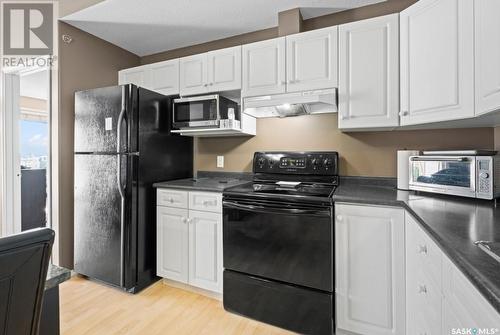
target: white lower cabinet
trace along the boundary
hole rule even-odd
[[[170,207],[157,206],[157,275],[166,278],[185,283],[188,281],[188,228],[187,224],[188,210]]]
[[[209,192],[193,192],[159,189],[158,196],[168,193],[184,194],[183,198],[189,199],[184,208],[170,207],[170,202],[159,202],[157,209],[157,275],[161,277],[187,284],[222,294],[222,208],[221,204],[222,194]],[[188,207],[197,203],[196,199],[209,199],[210,203],[207,210],[193,210]]]
[[[491,330],[500,328],[500,316],[455,265],[440,250],[423,230],[412,216],[406,213],[406,283],[407,299],[406,309],[407,335],[462,334],[475,334],[473,329],[477,329],[477,334],[496,334]]]
[[[399,208],[344,204],[336,204],[335,241],[336,285],[336,308],[338,333],[345,331],[358,334],[375,335],[381,335],[390,334],[399,335],[404,333],[405,325],[405,312],[404,231],[404,210]]]
[[[500,315],[421,227],[413,216],[399,208],[337,203],[335,207],[336,318],[337,334],[342,335],[346,334],[373,335],[381,334],[406,335],[497,334],[500,327]]]
[[[221,214],[189,210],[189,283],[194,286],[217,292],[222,292],[222,218]]]

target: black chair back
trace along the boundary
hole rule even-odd
[[[45,284],[54,236],[54,231],[47,228],[41,228],[6,237],[0,239],[0,335],[38,335],[40,316]]]

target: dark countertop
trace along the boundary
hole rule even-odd
[[[50,263],[46,279],[45,286],[45,290],[51,289],[52,288],[70,279],[71,275],[71,270],[51,264]]]
[[[190,178],[161,182],[153,184],[153,187],[162,188],[170,188],[201,191],[222,192],[227,188],[243,184],[249,182],[248,174],[238,173],[222,173],[212,172],[214,173],[199,172],[197,178]]]
[[[473,242],[481,240],[500,242],[500,208],[496,207],[494,201],[439,195],[408,191],[399,191],[388,179],[386,183],[369,179],[343,178],[334,195],[334,201],[338,202],[359,203],[390,206],[399,206],[404,208],[415,217],[422,227],[443,251],[474,285],[500,314],[500,264],[476,246]]]

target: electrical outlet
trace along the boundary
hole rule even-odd
[[[217,156],[217,168],[224,168],[224,156]]]

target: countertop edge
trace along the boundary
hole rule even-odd
[[[71,278],[71,270],[51,264],[49,266],[45,283],[45,287],[44,290],[47,290],[55,287]]]

